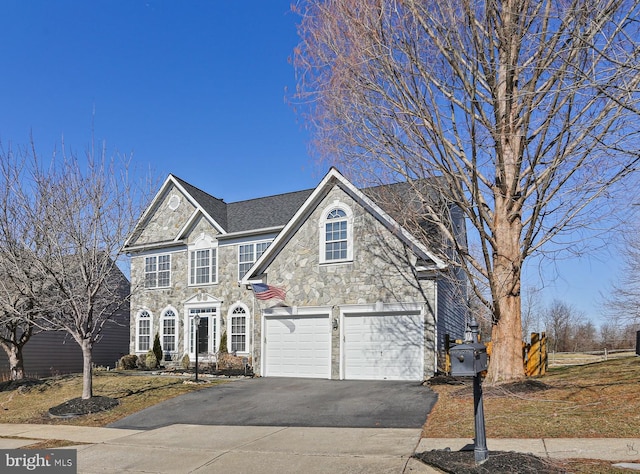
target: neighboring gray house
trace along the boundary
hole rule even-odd
[[[79,345],[67,332],[55,331],[48,331],[35,334],[23,348],[25,375],[29,377],[45,377],[73,373],[81,373],[83,369],[83,356]],[[130,323],[128,309],[118,316],[118,323],[111,321],[106,324],[100,339],[93,347],[93,362],[95,366],[114,368],[119,358],[129,353]],[[7,357],[3,350],[0,357],[0,374],[9,374],[9,366]]]
[[[34,334],[24,347],[23,351],[25,375],[29,377],[46,377],[63,374],[76,373],[81,373],[83,369],[83,358],[81,348],[73,338],[66,331],[45,331]],[[106,322],[99,338],[93,347],[92,354],[93,364],[98,367],[104,367],[115,368],[118,359],[129,353],[130,323],[129,303],[125,301],[129,293],[129,283],[124,275],[118,269],[116,277],[122,279],[122,291],[123,305],[111,319]],[[7,356],[4,351],[0,351],[0,375],[9,374],[10,370]]]
[[[146,354],[158,332],[165,352],[176,362],[188,353],[193,362],[196,348],[194,316],[200,316],[198,354],[201,359],[215,360],[222,334],[226,332],[229,351],[248,358],[257,375],[343,379],[423,380],[435,374],[445,333],[459,339],[465,331],[464,281],[453,282],[447,265],[429,250],[429,242],[422,242],[369,197],[377,193],[359,190],[333,167],[315,189],[232,203],[223,202],[170,174],[124,246],[131,258],[131,281],[133,285],[130,353]],[[257,299],[251,289],[254,283],[263,283],[286,290],[284,301]]]

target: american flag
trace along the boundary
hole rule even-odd
[[[266,300],[274,298],[284,300],[286,296],[286,291],[282,288],[277,287],[261,283],[255,283],[251,285],[254,293],[255,297],[261,300]]]

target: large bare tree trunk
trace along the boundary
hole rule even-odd
[[[496,249],[493,256],[493,270],[490,274],[490,284],[494,305],[493,324],[491,337],[493,348],[488,375],[488,382],[497,382],[516,379],[524,376],[524,369],[522,357],[521,298],[520,290],[521,266],[521,254],[519,246],[522,225],[520,219],[512,215],[510,199],[504,196],[504,191],[497,190],[496,205],[494,222]]]
[[[83,339],[81,346],[83,358],[83,384],[82,399],[88,399],[93,396],[92,385],[92,342],[88,339]]]
[[[33,332],[33,326],[28,323],[23,326],[12,323],[7,323],[3,329],[4,334],[0,341],[0,345],[6,354],[9,362],[10,374],[11,380],[21,380],[25,378],[24,364],[23,347],[30,339]]]
[[[8,356],[10,369],[10,376],[12,381],[21,380],[25,378],[24,365],[24,361],[22,351],[22,347],[14,345],[11,345],[8,351],[6,351]]]

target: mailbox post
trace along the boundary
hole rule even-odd
[[[451,369],[451,375],[465,377],[473,377],[474,397],[475,429],[475,437],[474,458],[477,464],[482,464],[488,457],[488,453],[486,442],[484,414],[482,392],[481,377],[480,373],[486,370],[488,366],[488,362],[485,344],[478,343],[478,324],[473,317],[469,323],[469,327],[471,331],[472,340],[455,346],[450,349]]]

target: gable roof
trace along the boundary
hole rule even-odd
[[[227,206],[224,201],[213,196],[190,184],[176,176],[171,174],[170,176],[197,202],[200,207],[224,229],[227,227]]]
[[[316,188],[241,201],[228,203],[207,193],[172,174],[169,175],[152,201],[139,220],[133,232],[125,244],[124,249],[131,250],[137,247],[133,243],[152,214],[158,207],[167,189],[172,185],[176,186],[194,206],[196,210],[188,219],[183,229],[174,239],[141,246],[141,248],[150,248],[171,243],[182,243],[180,237],[199,215],[203,215],[222,235],[249,232],[256,232],[267,229],[281,231],[272,244],[246,275],[243,281],[259,273],[266,263],[271,261],[299,226],[305,215],[321,201],[335,184],[339,186],[414,251],[418,257],[426,261],[431,261],[440,270],[447,265],[401,224],[401,207],[394,205],[385,196],[390,195],[402,196],[403,204],[410,205],[417,196],[408,183],[400,183],[385,185],[359,190],[336,169],[332,167]]]
[[[297,230],[309,213],[313,210],[335,185],[339,186],[357,202],[362,206],[414,251],[418,257],[424,260],[433,262],[437,269],[443,269],[447,266],[445,262],[432,253],[425,245],[403,227],[399,223],[362,191],[357,188],[340,173],[337,169],[332,167],[319,184],[309,195],[303,204],[296,212],[272,243],[241,280],[245,285],[252,278],[264,272],[269,265]]]
[[[211,214],[215,215],[220,220],[226,220],[226,211],[224,207],[224,202],[191,185],[185,181],[171,174],[170,173],[152,200],[139,219],[130,235],[124,243],[123,250],[128,251],[138,248],[150,248],[171,243],[180,243],[180,233],[175,237],[159,242],[138,246],[134,243],[142,233],[146,225],[150,220],[154,212],[157,211],[167,190],[173,185],[180,190],[188,201],[196,208],[196,212],[187,220],[191,222],[196,214],[201,213],[215,227],[224,234],[224,229],[221,225]]]
[[[226,203],[221,199],[215,197],[172,174],[169,175],[139,220],[130,236],[125,243],[124,248],[130,250],[136,248],[135,240],[142,232],[146,223],[157,209],[167,189],[172,185],[180,190],[196,209],[195,213],[189,217],[184,227],[179,233],[177,237],[157,243],[158,246],[173,242],[180,243],[180,237],[192,224],[199,215],[203,215],[222,235],[234,233],[256,231],[263,229],[281,229],[293,216],[313,191],[313,189],[304,190],[230,203]],[[150,244],[141,247],[150,248],[156,245]]]

